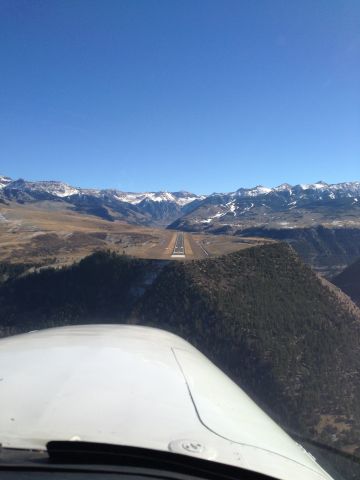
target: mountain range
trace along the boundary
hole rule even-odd
[[[226,193],[215,193],[205,196],[184,191],[172,192],[125,192],[114,189],[90,189],[78,188],[59,181],[44,181],[32,182],[21,179],[15,180],[5,176],[0,176],[0,201],[5,202],[14,201],[23,203],[41,201],[65,201],[78,211],[93,214],[109,220],[122,219],[132,223],[143,225],[160,225],[190,231],[206,231],[214,233],[237,233],[245,229],[265,227],[269,229],[274,228],[285,229],[319,225],[325,225],[329,227],[343,227],[360,226],[360,182],[351,182],[335,184],[328,184],[322,181],[312,184],[303,184],[295,185],[283,184],[274,188],[259,186],[252,188],[240,188],[234,192]]]
[[[43,201],[65,202],[78,212],[95,215],[110,221],[117,219],[124,220],[130,223],[138,225],[166,226],[170,222],[188,212],[190,204],[196,206],[197,202],[205,198],[185,191],[173,192],[145,192],[141,193],[125,192],[113,189],[89,189],[77,188],[60,181],[44,181],[32,182],[21,179],[15,180],[5,176],[0,176],[0,202],[5,203],[13,201],[24,204]]]
[[[213,194],[200,201],[197,206],[173,223],[170,227],[191,231],[200,231],[237,233],[249,228],[273,228],[286,229],[318,225],[325,225],[331,227],[360,226],[360,182],[329,184],[321,181],[313,184],[301,184],[293,186],[288,184],[283,184],[275,188],[270,188],[259,186],[249,189],[241,188],[234,192],[222,194]]]

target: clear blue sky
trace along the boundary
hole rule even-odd
[[[360,1],[352,0],[0,0],[0,173],[31,179],[60,179],[79,186],[113,187],[125,190],[188,190],[198,192],[231,191],[239,187],[260,184],[272,186],[285,182],[294,183],[324,180],[330,182],[360,179]]]

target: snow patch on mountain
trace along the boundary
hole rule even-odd
[[[247,207],[244,208],[240,214],[241,215],[243,215],[254,207],[254,203],[251,203],[251,205]]]

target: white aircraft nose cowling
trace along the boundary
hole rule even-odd
[[[56,328],[0,339],[0,443],[6,448],[46,449],[46,444],[52,440],[76,440],[132,446],[179,453],[244,468],[269,475],[280,480],[322,480],[331,478],[302,447],[295,442],[273,421],[235,384],[196,349],[179,337],[164,331],[145,327],[121,325],[90,325]]]

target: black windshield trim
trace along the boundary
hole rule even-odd
[[[194,457],[187,455],[182,455],[175,453],[127,446],[76,441],[52,441],[47,444],[47,450],[50,458],[50,462],[72,464],[84,464],[89,465],[93,464],[120,465],[132,466],[146,468],[153,468],[163,471],[167,471],[202,477],[211,480],[271,480],[273,477],[233,466]]]

